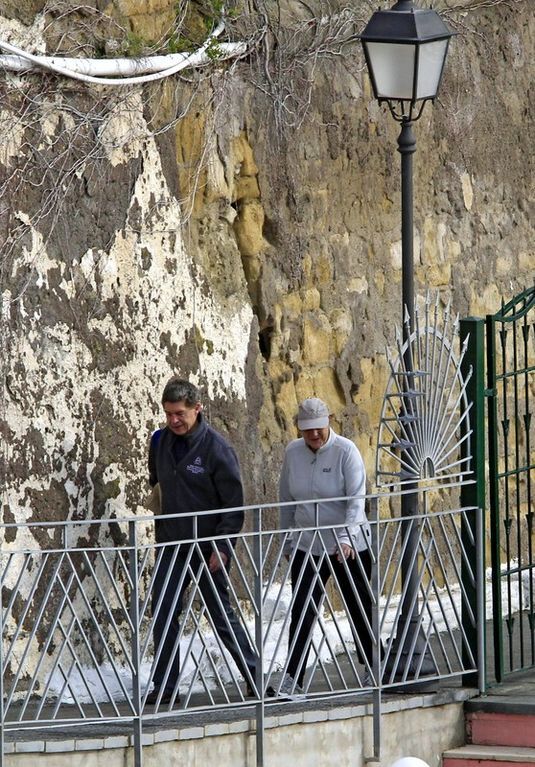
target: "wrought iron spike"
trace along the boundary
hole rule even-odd
[[[430,371],[417,370],[409,370],[403,369],[401,370],[397,370],[393,371],[393,376],[405,377],[410,376],[408,377],[420,378],[432,375]]]
[[[386,416],[382,418],[382,423],[399,423],[403,424],[413,422],[419,419],[419,417],[414,415],[406,414],[400,415],[396,414],[392,416]]]
[[[415,443],[411,442],[408,440],[401,440],[400,440],[388,442],[389,443],[378,443],[378,448],[385,448],[405,450],[411,449],[415,447]]]
[[[390,400],[393,399],[403,399],[405,398],[409,400],[424,396],[425,392],[420,392],[413,390],[407,390],[405,391],[389,392],[384,397]]]

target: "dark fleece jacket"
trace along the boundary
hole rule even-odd
[[[196,537],[203,550],[209,551],[211,547],[210,538],[221,535],[229,536],[229,540],[218,541],[216,546],[230,557],[233,543],[231,537],[242,529],[244,518],[243,511],[223,511],[224,509],[243,506],[243,493],[238,460],[233,449],[220,434],[207,424],[200,412],[197,426],[192,433],[184,437],[175,436],[167,427],[157,431],[152,435],[149,452],[149,480],[151,485],[160,484],[161,494],[161,514],[156,523],[156,538],[158,542],[190,540],[195,536],[192,512],[214,510],[213,514],[198,515]],[[166,520],[166,515],[180,515]]]

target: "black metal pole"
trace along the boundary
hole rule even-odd
[[[402,258],[402,316],[404,341],[407,340],[407,329],[412,334],[414,321],[414,276],[413,235],[413,173],[412,156],[416,150],[416,142],[412,127],[412,121],[404,118],[398,140],[398,150],[401,155],[401,210]],[[404,322],[406,310],[409,317],[408,329]]]
[[[413,184],[412,156],[416,150],[416,142],[412,127],[412,121],[408,117],[401,120],[401,129],[398,139],[398,150],[401,155],[401,217],[402,251],[402,313],[403,341],[406,346],[404,354],[404,373],[401,415],[404,425],[406,446],[401,448],[404,493],[401,498],[402,538],[403,550],[401,564],[402,587],[401,610],[394,646],[394,652],[387,665],[387,674],[389,682],[410,681],[435,670],[434,663],[427,655],[427,649],[421,630],[418,597],[419,584],[418,571],[419,521],[415,518],[418,513],[418,475],[408,467],[412,466],[411,456],[412,445],[415,441],[414,424],[415,418],[414,397],[418,396],[414,384],[415,376],[410,339],[414,326]]]
[[[413,365],[410,343],[410,336],[414,328],[414,263],[413,244],[414,240],[413,225],[413,155],[416,149],[416,142],[412,127],[412,122],[408,119],[403,119],[398,140],[398,150],[401,155],[401,226],[402,248],[402,314],[403,342],[407,344],[404,359],[405,378],[403,383],[404,391],[402,416],[406,416],[405,427],[410,442],[414,412],[411,394],[414,390]],[[415,554],[418,544],[418,526],[413,517],[417,514],[418,504],[417,481],[406,484],[404,488],[407,492],[401,497],[401,516],[408,521],[403,523],[402,530],[403,551],[401,568],[403,593],[401,609],[401,620],[397,635],[402,638],[401,659],[396,676],[411,679],[410,669],[413,643],[418,611],[417,591],[418,587]],[[402,452],[402,465],[407,473],[405,479],[411,480],[406,467],[410,462],[410,446]]]
[[[413,243],[414,239],[413,226],[413,155],[416,150],[416,142],[412,127],[412,121],[404,118],[398,138],[398,150],[401,155],[401,225],[402,247],[402,314],[403,342],[408,344],[404,359],[405,378],[404,382],[403,415],[408,417],[405,424],[407,436],[412,436],[412,423],[410,419],[414,415],[411,394],[414,388],[412,355],[409,340],[414,327],[414,264]],[[411,561],[417,541],[417,527],[414,521],[409,521],[403,530],[404,550],[402,561],[402,578],[405,596],[402,605],[402,622],[406,623],[412,620],[414,611],[413,601],[417,603],[417,574],[414,565]],[[406,485],[405,489],[411,491],[401,496],[401,517],[413,517],[418,510],[417,482]],[[403,460],[402,465],[410,464],[410,461]],[[407,314],[409,321],[404,321]],[[405,452],[411,453],[409,447]]]

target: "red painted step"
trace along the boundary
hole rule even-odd
[[[468,745],[444,752],[442,758],[442,767],[535,767],[535,749],[499,746]]]
[[[467,743],[494,746],[514,746],[535,749],[535,714],[530,715],[511,713],[475,711],[466,713]]]

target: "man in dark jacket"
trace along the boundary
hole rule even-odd
[[[156,540],[159,545],[152,594],[153,631],[155,648],[154,687],[147,699],[148,704],[172,704],[178,702],[179,654],[179,621],[184,593],[194,577],[216,630],[247,682],[248,693],[252,692],[255,679],[256,659],[245,632],[231,607],[228,591],[228,576],[234,544],[233,538],[243,527],[244,511],[234,509],[243,505],[243,493],[238,460],[232,447],[204,420],[198,389],[187,381],[173,377],[164,388],[162,399],[167,425],[153,434],[149,451],[149,479],[151,486],[160,485],[161,514],[156,521]],[[217,510],[210,514],[196,515],[191,512]]]

